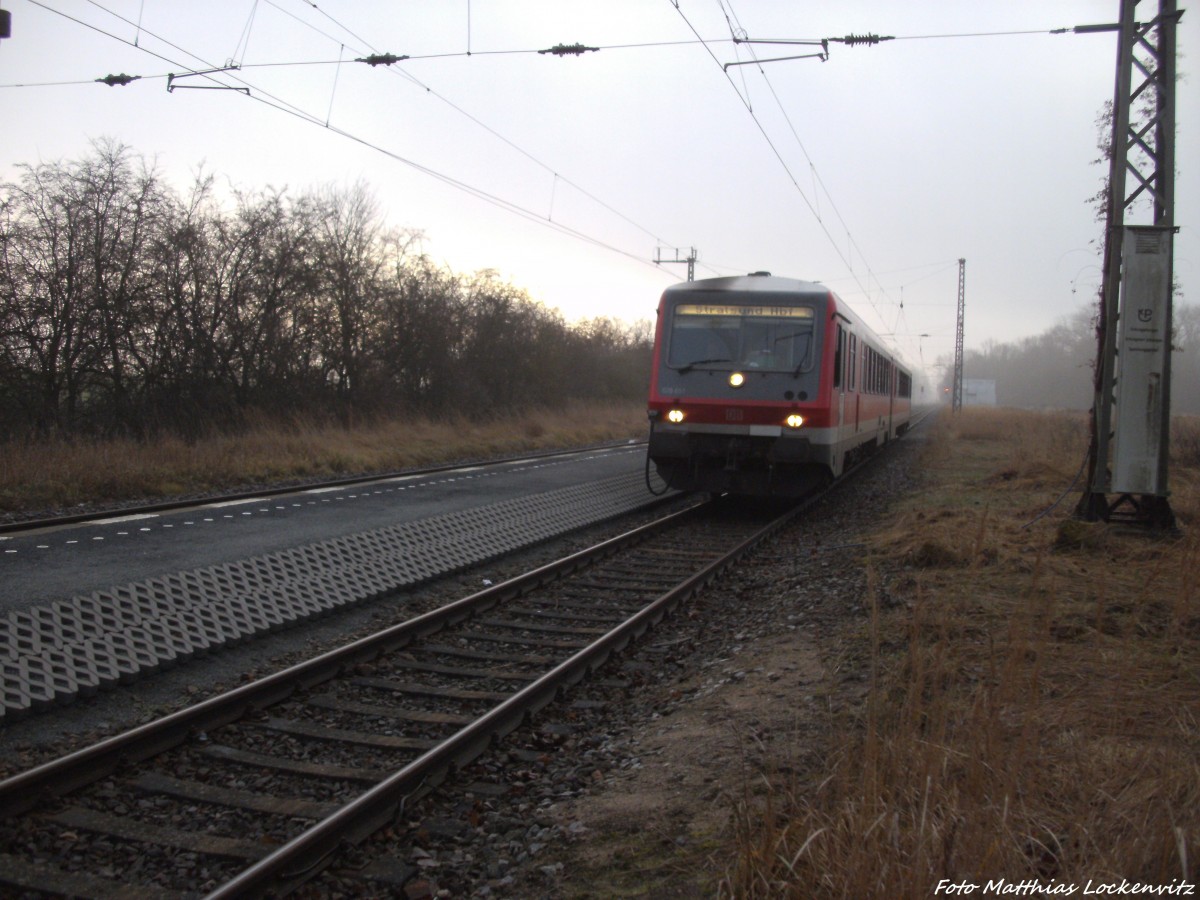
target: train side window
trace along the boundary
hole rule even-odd
[[[849,337],[849,368],[848,389],[852,391],[856,389],[857,377],[857,338],[855,334],[851,333]]]
[[[834,362],[834,388],[841,387],[843,383],[842,370],[844,358],[845,338],[845,332],[839,324],[837,331],[837,337]]]

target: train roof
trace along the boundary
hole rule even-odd
[[[667,292],[712,291],[723,291],[812,294],[824,297],[829,295],[830,290],[823,284],[757,272],[742,276],[733,276],[704,279],[676,284],[667,288]]]

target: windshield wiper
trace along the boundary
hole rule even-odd
[[[805,354],[801,361],[792,372],[792,377],[798,379],[802,373],[807,374],[813,368],[813,352],[814,342],[810,333],[805,350]]]
[[[677,370],[679,374],[685,374],[699,365],[723,362],[730,362],[730,358],[711,358],[707,359],[695,360],[681,367]]]
[[[775,343],[778,343],[798,337],[803,336],[809,337],[811,339],[812,332],[809,328],[802,331],[798,331],[775,338]]]

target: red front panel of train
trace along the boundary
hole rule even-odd
[[[649,407],[651,414],[664,423],[670,410],[682,410],[688,423],[698,425],[782,425],[789,414],[801,414],[812,428],[832,425],[824,384],[827,379],[823,350],[827,342],[826,312],[828,292],[797,293],[715,292],[681,290],[674,296],[665,296],[659,315]]]

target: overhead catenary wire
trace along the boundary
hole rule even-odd
[[[532,210],[425,166],[339,128],[334,127],[312,114],[263,90],[238,76],[231,76],[243,86],[254,89],[253,99],[308,122],[318,125],[372,149],[376,150],[393,159],[481,199],[570,236],[652,266],[650,262],[640,255],[624,250],[578,230],[560,223],[550,222]],[[105,36],[131,46],[135,46],[124,38],[47,5],[39,0],[29,0],[35,5],[89,28]],[[650,231],[637,224],[569,180],[559,176],[566,183],[661,242],[665,243]],[[211,72],[216,70],[211,63],[162,37],[142,29],[142,33],[149,34],[157,40],[211,67],[205,75],[211,78]],[[464,111],[458,110],[481,126],[486,128],[515,149],[544,166],[531,155]],[[92,5],[127,24],[133,24],[122,16],[106,8],[95,0],[88,0]],[[140,46],[136,48],[170,64],[176,62],[160,54]]]
[[[122,86],[133,81],[158,79],[163,80],[169,78],[167,74],[151,76],[129,76],[123,75],[110,75],[98,78],[45,82],[19,82],[0,84],[0,89],[32,88],[90,85],[98,83],[107,84],[111,86]]]
[[[404,69],[389,67],[388,71],[403,78],[421,89],[538,166],[552,176],[552,193],[560,181],[620,219],[653,239],[658,244],[667,245],[671,243],[595,195],[492,127]],[[407,60],[431,59],[473,55],[480,56],[495,52],[505,54],[541,54],[541,50],[517,50],[513,51],[475,51],[471,53],[460,53],[406,56]],[[378,48],[358,35],[337,19],[322,11],[322,15],[335,26],[353,37],[373,53],[378,54]],[[337,40],[325,32],[284,10],[273,0],[266,1],[310,28],[331,41]],[[640,46],[661,46],[661,44],[616,45],[616,49]]]
[[[882,323],[884,322],[882,314],[874,300],[855,272],[853,265],[834,238],[813,201],[803,189],[791,167],[755,112],[748,98],[738,91],[727,69],[699,33],[686,14],[675,0],[668,0],[692,32],[699,39],[714,62],[721,68],[723,75],[738,96],[754,124],[823,232],[836,253],[861,289]],[[806,152],[805,157],[811,168],[816,170]],[[769,82],[763,72],[764,81]],[[779,102],[776,94],[775,99]]]
[[[732,0],[717,0],[736,47],[758,43],[827,46],[828,42],[839,42],[848,45],[877,43],[881,41],[1024,36],[1029,35],[1053,35],[1065,33],[1073,29],[1037,29],[898,36],[848,35],[843,38],[750,39],[733,10]],[[744,93],[730,80],[732,86],[773,152],[859,288],[883,323],[883,316],[870,291],[857,276],[852,263],[825,226],[816,203],[820,195],[816,190],[812,200],[800,187],[794,175],[762,125],[749,99],[749,86],[743,77]],[[814,178],[820,185],[845,231],[848,241],[866,267],[868,284],[873,279],[880,290],[887,296],[887,292],[872,271],[864,253],[846,224],[831,195],[821,179],[789,116],[760,63],[781,61],[785,58],[722,64],[706,43],[709,54],[721,67],[728,81],[730,65],[742,67],[758,61],[760,73],[812,171]],[[700,39],[699,33],[682,9],[678,0],[669,0],[694,34]],[[888,300],[897,304],[896,326],[904,317],[903,298],[896,302],[889,295]],[[823,53],[806,56],[787,57],[786,59],[827,58]]]
[[[231,61],[237,61],[243,58],[248,49],[250,36],[255,18],[258,8],[258,0],[254,0],[250,13],[241,35],[233,53],[230,58]]]
[[[355,40],[370,46],[368,42],[332,16],[314,2],[309,5],[319,14],[331,22]]]
[[[103,35],[163,61],[171,65],[179,65],[190,71],[182,73],[171,73],[166,76],[170,84],[172,79],[184,76],[201,76],[219,86],[230,87],[226,83],[215,77],[216,73],[228,73],[235,70],[240,70],[240,66],[219,66],[144,28],[139,23],[137,27],[139,36],[143,33],[203,64],[205,68],[202,72],[156,52],[69,15],[38,0],[27,0],[32,4],[82,25]],[[235,75],[230,75],[235,81],[240,81],[248,96],[250,87],[271,98],[276,103],[303,117],[311,116],[298,107],[259,89]],[[107,8],[95,0],[87,0],[91,5],[127,25],[135,25],[129,19]],[[312,116],[314,122],[320,121]],[[257,95],[254,99],[261,100]]]
[[[404,69],[392,69],[393,74],[398,74],[444,103],[552,175],[549,209],[552,215],[558,185],[560,181],[628,224],[654,239],[656,245],[669,246],[674,245],[561,174],[557,170],[431,88]],[[547,54],[547,50],[517,49],[408,55],[403,58],[410,61],[442,59],[469,56]],[[704,45],[703,39],[692,40],[654,41],[603,45],[585,50],[619,50]],[[715,275],[722,274],[722,268],[727,273],[748,271],[747,266],[723,266],[698,261],[697,266]],[[269,4],[330,40],[337,41],[332,36],[283,8],[274,0],[266,0]],[[325,14],[332,23],[348,33],[354,34],[331,15]],[[363,41],[370,49],[377,50],[369,42]]]
[[[794,125],[789,118],[788,124],[810,167],[810,180],[814,183],[811,188],[801,189],[797,179],[792,178],[794,184],[825,232],[831,243],[838,250],[838,254],[851,273],[861,290],[878,312],[878,307],[873,295],[882,290],[886,297],[887,289],[882,287],[868,263],[866,277],[856,276],[856,266],[866,265],[866,257],[854,236],[846,225],[836,204],[808,155]],[[676,243],[661,238],[651,230],[623,214],[559,173],[556,168],[544,162],[539,158],[445,98],[408,72],[404,72],[398,68],[392,70],[426,92],[433,94],[436,98],[446,103],[497,138],[538,165],[544,168],[551,176],[550,192],[551,202],[549,218],[553,218],[555,200],[560,190],[559,181],[577,191],[592,201],[600,205],[632,226],[637,228],[655,239],[656,243],[669,246]],[[636,44],[620,44],[610,45],[602,49],[615,49],[633,47],[661,47],[699,44],[704,46],[719,64],[711,48],[724,42],[716,39],[703,40],[697,35],[697,40],[681,41],[661,41]],[[293,115],[309,120],[324,127],[329,127],[329,115],[324,116],[324,122],[316,116],[274,95],[266,94],[273,102],[267,104],[273,107],[277,104],[284,106]],[[238,83],[250,86],[250,82],[245,79],[245,70],[261,66],[314,65],[339,65],[339,60],[320,61],[265,63],[244,66],[241,75],[231,75]],[[848,240],[848,244],[839,237],[835,238],[830,228],[826,227],[824,220],[825,214],[823,199],[828,201],[845,231],[845,236]],[[911,40],[926,38],[973,37],[1006,34],[1038,34],[1047,32],[1035,31],[979,33],[959,35],[925,35],[903,36],[899,39]],[[366,44],[356,33],[345,26],[335,18],[327,13],[311,0],[300,0],[310,8],[319,12],[322,17],[342,31],[353,36],[359,41]],[[486,53],[521,53],[530,54],[544,52],[536,49],[486,51],[475,49],[473,54],[480,57]],[[746,98],[745,102],[753,117],[753,106],[749,102],[749,87],[743,77],[744,93],[734,85],[735,92]],[[141,26],[141,15],[139,11],[138,20],[134,25],[137,36],[133,45],[144,52],[151,52],[137,45],[143,32]],[[253,20],[253,12],[238,47],[248,46],[250,37],[249,28]],[[521,207],[541,220],[548,217],[542,212],[534,212],[529,203]],[[434,54],[416,57],[416,59],[431,59],[464,54]],[[767,80],[764,72],[764,80],[775,97],[775,102],[782,107],[780,100],[769,80]],[[82,84],[104,80],[102,79],[90,79],[86,81],[74,82],[65,81],[58,83],[63,85]],[[339,47],[344,46],[339,40],[326,32],[315,29],[338,43]],[[93,28],[103,34],[107,33],[73,17],[67,16],[75,21]],[[277,3],[267,0],[271,6],[282,11],[282,7]],[[283,12],[299,21],[304,21],[290,12]],[[119,38],[115,35],[109,34],[107,36],[129,43],[123,38]],[[791,171],[785,162],[784,167],[791,177]],[[92,2],[97,8],[104,9],[101,4]],[[771,143],[771,138],[764,133],[767,143]],[[167,58],[158,54],[153,54],[162,60]],[[706,264],[705,268],[713,270],[714,266]],[[44,3],[36,3],[44,8],[49,9]],[[142,76],[147,78],[166,77],[164,76]],[[380,147],[376,147],[382,152],[389,152]],[[625,253],[632,258],[640,258],[631,254]],[[261,88],[255,87],[256,92],[261,92]],[[483,194],[488,194],[486,190],[480,189]],[[263,97],[254,97],[262,102]],[[330,102],[331,110],[333,99],[331,95]],[[51,9],[61,15],[66,14]],[[776,150],[777,157],[782,155]],[[412,160],[403,160],[411,164]],[[257,0],[254,5],[257,10]],[[255,43],[261,45],[261,40]],[[182,52],[188,52],[176,47]],[[360,142],[369,144],[365,140]],[[130,21],[122,18],[122,21]],[[855,260],[856,255],[860,258]]]
[[[381,154],[440,182],[515,215],[564,235],[625,257],[659,271],[649,259],[564,224],[548,220],[534,210],[405,157],[384,147],[334,125],[325,123],[318,117],[259,88],[235,73],[215,67],[211,63],[143,27],[139,31],[209,67],[203,71],[192,71],[185,74],[201,75],[224,87],[231,86],[215,78],[215,73],[222,72],[248,90],[246,96],[255,101],[321,128]],[[56,9],[39,0],[28,0],[33,4],[128,46],[136,46],[128,40]],[[133,23],[94,0],[88,0],[92,5],[126,24]],[[180,65],[177,61],[141,46],[135,47],[139,50],[172,65]]]
[[[894,36],[892,40],[925,40],[948,39],[960,39],[986,37],[999,37],[1037,35],[1054,35],[1063,33],[1070,29],[1035,29],[1033,30],[1015,30],[984,32],[953,33],[918,35],[906,35]]]
[[[39,0],[28,0],[29,3],[109,38],[128,45],[170,64],[172,61],[161,55],[140,46],[137,42],[142,31],[140,23],[136,24],[136,38],[133,42],[100,28],[95,25],[57,9],[52,8]],[[55,82],[45,84],[66,84],[74,82]],[[93,80],[87,80],[77,83],[89,83]],[[12,85],[16,86],[40,86],[38,85]],[[128,20],[121,19],[128,24]]]
[[[341,71],[341,59],[339,59],[339,64],[335,72],[332,88],[331,89],[328,109],[325,120],[325,125],[328,126],[332,117],[333,108],[337,87],[338,81]],[[344,44],[340,49],[339,56],[344,49]]]
[[[144,14],[145,0],[140,0],[137,27],[135,34],[134,45],[137,46],[140,36],[141,24]]]
[[[849,251],[856,251],[866,268],[868,283],[873,279],[878,287],[890,301],[887,290],[883,288],[848,225],[831,193],[821,177],[786,108],[766,72],[759,66],[761,75],[807,164],[815,183],[825,195],[847,238]],[[729,26],[735,45],[758,43],[762,41],[750,39],[733,9],[733,0],[717,0]],[[875,43],[893,38],[873,35],[864,36],[851,34],[841,38],[803,39],[766,41],[770,43],[819,43],[826,46],[830,41],[846,44]],[[882,320],[882,312],[865,286],[862,292]],[[852,262],[847,261],[847,267],[854,277]],[[821,215],[819,205],[814,213],[820,221]],[[730,15],[737,24],[736,31],[730,21]],[[726,1],[730,6],[727,14],[725,9]],[[819,191],[813,191],[819,202]],[[826,235],[833,241],[827,230]],[[855,281],[862,287],[856,276]],[[903,305],[901,300],[899,305],[902,310]]]

